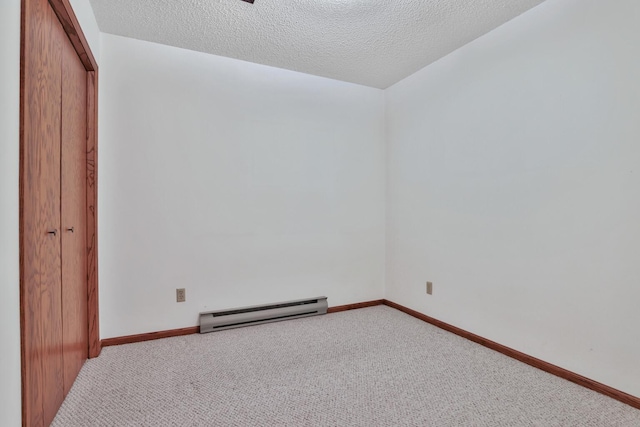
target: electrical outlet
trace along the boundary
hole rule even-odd
[[[185,288],[178,288],[180,289],[176,289],[176,301],[179,302],[185,302],[186,300],[186,292]]]
[[[426,282],[426,292],[428,295],[432,295],[433,291],[433,283],[431,282]]]

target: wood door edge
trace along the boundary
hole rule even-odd
[[[86,70],[89,71],[97,71],[98,65],[92,52],[69,0],[47,0],[60,21],[64,29]]]
[[[87,227],[86,233],[87,243],[87,310],[89,347],[88,352],[89,358],[98,357],[101,351],[101,344],[99,330],[99,298],[98,273],[98,160],[98,70],[87,72],[87,145],[86,158],[87,195],[86,199],[87,207],[86,211],[87,219],[86,223]]]
[[[26,290],[24,285],[25,277],[24,255],[25,251],[24,232],[24,187],[25,183],[24,168],[24,147],[25,131],[26,83],[26,53],[25,48],[28,31],[27,30],[27,7],[28,0],[22,0],[21,5],[20,46],[20,59],[19,120],[19,299],[20,327],[20,356],[21,378],[21,412],[22,426],[26,425],[26,419],[28,418],[26,400],[26,390],[24,385],[27,381],[26,361],[25,334],[25,324],[26,320],[25,305],[25,294]]]

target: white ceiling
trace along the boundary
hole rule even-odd
[[[538,4],[544,0],[256,0],[253,5],[240,0],[91,0],[100,31],[170,45],[380,88],[386,88]]]

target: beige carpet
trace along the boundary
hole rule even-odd
[[[640,411],[609,398],[526,365],[385,306],[231,330],[105,348],[99,358],[88,361],[53,423],[54,427],[75,426],[417,426],[640,426]]]

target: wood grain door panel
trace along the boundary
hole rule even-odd
[[[71,43],[67,40],[63,47],[62,76],[62,149],[61,195],[62,225],[62,306],[64,311],[63,334],[64,364],[64,393],[67,394],[88,356],[87,285],[86,214],[86,160],[87,116],[87,73]]]
[[[62,385],[63,380],[61,286],[60,154],[61,110],[61,75],[62,45],[60,37],[61,27],[53,25],[57,20],[51,9],[46,7],[37,15],[40,25],[35,27],[24,43],[28,43],[29,65],[24,71],[37,82],[26,95],[27,104],[25,110],[28,126],[23,126],[24,140],[28,142],[21,147],[24,171],[22,179],[22,246],[28,248],[22,254],[23,282],[23,338],[24,354],[31,369],[23,373],[24,397],[28,424],[48,426],[53,419],[64,397]]]
[[[64,398],[64,370],[62,338],[63,328],[61,257],[61,212],[60,195],[61,175],[61,116],[62,91],[61,80],[62,53],[66,34],[51,8],[47,8],[47,20],[50,24],[51,31],[48,40],[55,55],[51,57],[51,61],[44,64],[52,91],[49,95],[49,101],[43,104],[43,110],[51,109],[55,113],[46,115],[51,121],[47,124],[48,134],[47,141],[44,142],[47,153],[43,156],[50,165],[47,175],[42,174],[43,185],[46,189],[46,195],[41,193],[41,200],[46,203],[46,215],[56,223],[49,226],[58,230],[55,235],[48,234],[48,252],[41,261],[48,274],[41,284],[43,347],[44,396],[48,397],[43,400],[43,415],[45,427],[52,422]]]
[[[20,139],[20,299],[23,426],[45,427],[50,425],[89,353],[89,339],[94,357],[100,352],[97,316],[97,279],[95,202],[97,198],[94,175],[97,165],[95,153],[97,141],[97,65],[68,0],[22,0],[21,38]],[[88,294],[92,296],[89,310]]]

